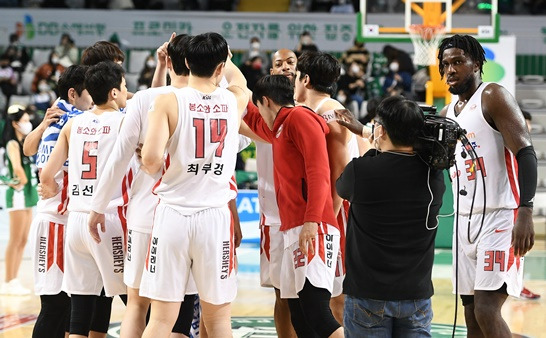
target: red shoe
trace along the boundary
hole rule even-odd
[[[520,295],[521,298],[529,299],[533,300],[538,299],[541,297],[540,295],[532,292],[528,289],[524,287],[521,292]]]

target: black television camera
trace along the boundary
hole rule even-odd
[[[460,138],[464,137],[466,133],[464,129],[461,128],[457,122],[449,118],[436,115],[437,109],[435,106],[419,105],[424,114],[424,127],[415,148],[417,152],[430,167],[440,170],[448,169],[455,164],[455,153],[457,142]]]

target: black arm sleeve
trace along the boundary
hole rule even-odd
[[[537,161],[536,154],[532,145],[519,150],[516,156],[518,167],[518,180],[520,192],[520,202],[519,206],[529,207],[533,208],[533,201],[535,196],[537,184]]]
[[[341,176],[337,179],[336,184],[336,189],[339,196],[346,200],[351,201],[353,196],[354,189],[355,183],[355,179],[354,160],[351,160],[345,168]]]

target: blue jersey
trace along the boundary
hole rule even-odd
[[[57,141],[62,128],[70,119],[81,114],[83,112],[64,100],[61,99],[57,101],[57,106],[66,113],[60,116],[58,121],[51,124],[43,133],[36,157],[36,164],[39,169],[43,168],[47,162],[52,151]],[[64,163],[63,169],[67,171],[68,161]]]

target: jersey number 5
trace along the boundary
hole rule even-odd
[[[82,158],[82,165],[88,165],[88,170],[82,170],[81,179],[97,179],[97,155],[98,141],[85,141],[84,144]]]
[[[209,125],[210,129],[208,133],[210,136],[209,143],[219,143],[216,149],[215,153],[215,157],[222,157],[222,153],[224,148],[224,140],[226,136],[227,132],[227,119],[209,119]],[[206,129],[205,119],[195,118],[193,120],[193,126],[195,129],[195,141],[196,146],[195,151],[195,158],[204,158],[205,154],[205,135],[207,134]]]

